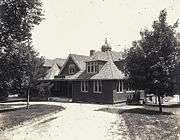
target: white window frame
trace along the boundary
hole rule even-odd
[[[70,64],[69,67],[69,74],[74,74],[75,72],[75,65],[74,64]],[[73,71],[71,70],[74,69]]]
[[[87,73],[95,73],[96,72],[96,65],[98,64],[96,62],[89,62],[87,63]],[[88,70],[88,67],[89,67],[89,70]],[[91,70],[89,71],[89,70]]]
[[[96,93],[102,93],[102,81],[100,80],[94,80],[93,83],[93,92]],[[95,86],[97,86],[97,91],[95,87]],[[101,89],[101,90],[100,91],[100,89]]]
[[[117,93],[123,93],[124,89],[124,84],[122,80],[120,80],[118,81],[116,87],[117,85],[116,89]],[[120,91],[120,89],[121,89],[121,90]]]
[[[89,84],[88,86],[88,81],[81,81],[81,92],[88,92]]]

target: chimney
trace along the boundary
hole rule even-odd
[[[95,50],[90,50],[90,56],[92,56],[95,52]]]

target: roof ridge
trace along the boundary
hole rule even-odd
[[[108,63],[109,62],[111,66],[110,60],[111,61],[113,60],[111,59],[110,58],[109,54],[110,56],[109,51],[107,51],[108,55],[108,57],[110,61],[106,62]],[[113,77],[113,73],[112,68],[110,65],[111,76]]]
[[[76,54],[69,54],[72,55],[80,56],[91,57],[87,55]]]

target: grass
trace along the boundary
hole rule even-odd
[[[13,111],[4,112],[0,113],[0,131],[4,131],[6,129],[11,128],[15,126],[23,124],[24,122],[39,118],[41,118],[43,116],[51,113],[55,113],[59,111],[62,111],[64,108],[60,106],[48,105],[39,104],[35,105],[31,105],[28,111],[25,107],[17,110]]]
[[[176,117],[170,113],[166,112],[160,114],[158,113],[160,112],[151,110],[151,111],[144,109],[134,109],[130,110],[121,112],[120,110],[120,116],[121,114],[124,119],[126,124],[129,131],[130,138],[133,139],[138,138],[142,140],[173,140],[177,139],[177,134]]]
[[[130,139],[135,140],[135,139],[148,140],[176,140],[178,131],[177,122],[176,116],[171,112],[166,111],[162,113],[158,113],[160,112],[155,110],[150,110],[146,108],[125,109],[112,108],[103,108],[97,111],[105,111],[111,113],[115,113],[122,117],[123,117],[124,120],[129,132],[129,135]],[[118,131],[122,131],[120,127]]]

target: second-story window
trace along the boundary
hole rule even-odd
[[[88,63],[87,64],[87,72],[90,73],[95,73],[96,71],[96,62],[90,62]]]
[[[90,63],[87,63],[87,72],[90,73],[91,72],[91,68]]]
[[[74,74],[75,72],[75,65],[74,64],[70,64],[69,67],[69,74]]]

